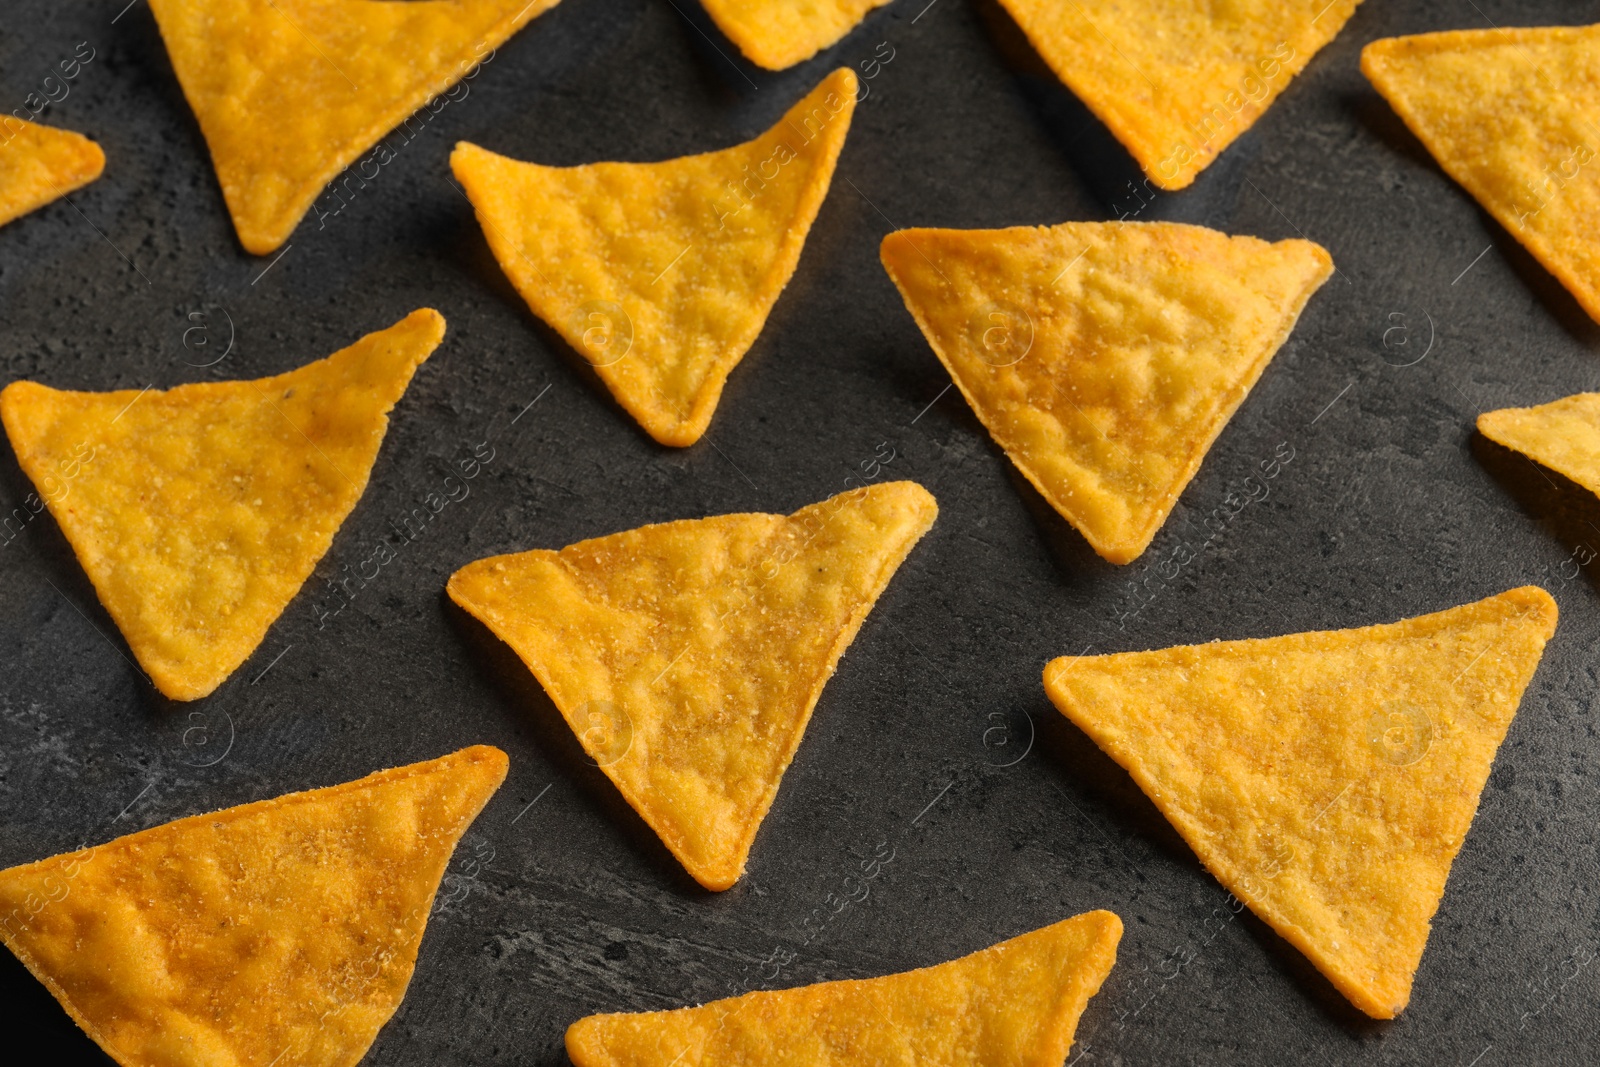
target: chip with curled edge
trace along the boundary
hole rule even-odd
[[[1600,393],[1581,393],[1533,407],[1501,409],[1480,414],[1476,427],[1489,439],[1523,454],[1600,496]]]
[[[450,597],[504,640],[532,670],[585,749],[694,878],[711,890],[726,890],[740,877],[756,835],[827,680],[896,570],[938,514],[932,494],[910,481],[854,489],[789,515],[738,514],[652,525],[567,546],[488,558],[457,570],[447,584]]]
[[[1091,911],[1005,941],[956,960],[877,978],[824,982],[796,988],[753,992],[695,1007],[664,1011],[594,1015],[571,1024],[565,1046],[575,1067],[725,1067],[760,1064],[766,1067],[932,1067],[1059,1067],[1066,1062],[1081,1015],[1113,967],[1124,925],[1111,911]]]
[[[79,851],[0,871],[0,939],[53,994],[76,1023],[123,1067],[296,1064],[302,1067],[355,1067],[404,997],[439,887],[458,842],[506,776],[507,756],[496,748],[478,745],[435,760],[383,771],[359,780],[182,819]],[[477,853],[464,861],[482,867],[488,856]]]
[[[1155,186],[1170,191],[1189,186],[1202,169],[1257,121],[1318,50],[1332,40],[1354,12],[1360,0],[1123,0],[1111,4],[1088,0],[1000,0],[1047,65],[1119,139]]]
[[[1600,25],[1444,32],[1374,41],[1362,51],[1362,70],[1446,172],[1459,183],[1574,295],[1589,315],[1600,321],[1600,84]]]
[[[1124,768],[1218,879],[1316,966],[1361,1012],[1390,1019],[1404,1009],[1451,867],[1472,823],[1492,763],[1557,623],[1557,604],[1542,588],[1523,587],[1464,606],[1380,626],[1116,654],[1059,658],[1044,668],[1045,689],[1056,707]]]
[[[985,230],[915,229],[892,232],[882,242],[881,259],[930,345],[991,435],[1050,504],[1081,532],[1097,553],[1115,564],[1129,564],[1149,545],[1212,444],[1292,330],[1306,302],[1334,270],[1326,250],[1304,239],[1269,242],[1183,224],[1111,222]]]
[[[780,70],[804,61],[843,38],[873,10],[889,2],[885,0],[700,0],[717,26],[739,49],[747,59],[768,70]]]
[[[150,5],[180,84],[209,147],[219,182],[241,243],[250,253],[265,255],[281,247],[327,185],[404,122],[407,144],[433,115],[418,110],[467,76],[512,34],[558,0],[411,0],[403,3],[366,0],[151,0]],[[340,183],[342,194],[356,195],[395,153],[380,151],[368,174],[354,173]]]
[[[472,202],[497,261],[530,308],[590,364],[621,406],[659,443],[676,446],[692,445],[706,432],[729,375],[758,337],[777,298],[795,271],[807,235],[828,190],[855,108],[857,81],[851,70],[835,70],[760,138],[724,150],[656,163],[600,163],[561,168],[516,161],[464,142],[452,155],[452,168]]]
[[[443,316],[425,308],[329,357],[272,378],[182,385],[169,390],[62,391],[31,382],[14,382],[0,393],[0,417],[21,466],[38,489],[139,663],[163,695],[185,701],[207,696],[249,657],[329,548],[334,535],[363,493],[386,431],[389,411],[445,332]]]
[[[80,134],[34,123],[11,116],[0,116],[0,226],[68,194],[99,178],[104,169],[105,155],[99,146]]]

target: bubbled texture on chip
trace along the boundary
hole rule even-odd
[[[311,1067],[354,1067],[400,1004],[410,979],[435,895],[458,840],[504,779],[508,760],[500,750],[481,746],[338,786],[290,795],[180,820],[93,847],[0,872],[0,937],[81,1026],[121,1067],[177,1067],[285,1063]]]

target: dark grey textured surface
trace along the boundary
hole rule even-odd
[[[1593,20],[1596,6],[1553,0],[1370,0],[1265,117],[1195,183],[1139,212],[1273,239],[1303,234],[1331,249],[1339,268],[1215,447],[1145,559],[1121,570],[1102,563],[1013,471],[954,395],[878,262],[877,241],[893,225],[989,226],[1107,218],[1131,209],[1128,158],[1065,92],[1040,79],[992,0],[897,0],[821,59],[776,76],[741,67],[691,0],[569,0],[534,22],[339,216],[301,227],[272,269],[238,249],[203,147],[145,6],[8,0],[0,17],[0,99],[10,111],[84,40],[97,54],[45,121],[90,133],[107,148],[107,176],[74,197],[0,230],[0,376],[96,390],[189,382],[231,336],[228,376],[265,376],[322,356],[427,304],[446,314],[451,332],[398,407],[371,484],[318,574],[363,561],[396,516],[440,484],[452,457],[488,439],[497,459],[349,608],[318,629],[324,582],[308,584],[249,663],[210,700],[164,703],[139,676],[52,520],[42,515],[0,550],[0,866],[20,863],[197,812],[324,784],[484,741],[509,751],[512,773],[467,839],[495,857],[467,895],[430,925],[410,994],[369,1055],[370,1064],[560,1064],[563,1027],[590,1011],[661,1008],[766,986],[887,973],[952,957],[1091,907],[1115,909],[1128,923],[1117,968],[1082,1020],[1077,1064],[1592,1063],[1599,993],[1593,703],[1598,574],[1569,562],[1600,549],[1600,506],[1470,433],[1477,412],[1600,387],[1596,329],[1571,298],[1435,166],[1358,74],[1359,47],[1378,36],[1450,28]],[[1563,620],[1503,749],[1452,877],[1405,1016],[1384,1026],[1359,1017],[1298,954],[1227,898],[1127,778],[1049,707],[1038,674],[1050,656],[1365,624],[1443,608],[1531,581],[1558,598]],[[453,568],[489,553],[559,545],[651,521],[740,510],[787,511],[834,493],[884,441],[897,451],[887,474],[922,481],[943,513],[869,618],[824,695],[739,886],[722,896],[699,891],[591,765],[525,670],[441,592]],[[868,61],[886,40],[894,55],[873,80],[793,282],[729,386],[707,440],[682,452],[654,446],[533,318],[503,279],[445,165],[457,138],[544,163],[657,159],[724,146],[758,133],[832,66]],[[0,966],[0,1033],[48,1043],[43,1063],[107,1062],[8,955]],[[1201,520],[1282,444],[1294,452],[1265,501],[1247,507],[1212,540]],[[873,853],[884,856],[865,901],[831,909]],[[8,450],[0,460],[0,501],[8,511],[28,489]],[[1168,583],[1153,568],[1186,543],[1197,559]]]

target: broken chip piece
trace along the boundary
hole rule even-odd
[[[1000,0],[1042,59],[1127,149],[1152,184],[1166,190],[1182,189],[1232,142],[1254,124],[1318,50],[1334,38],[1361,0],[1231,0],[1223,5],[1205,0],[1124,0],[1114,5],[1043,0]]]
[[[892,232],[882,241],[881,260],[928,341],[986,428],[1040,493],[1108,561],[1126,565],[1146,549],[1211,445],[1291,331],[1305,303],[1334,269],[1326,250],[1306,240],[1264,241],[1182,224],[1112,222],[986,230],[915,229]]]
[[[1600,167],[1594,166],[1600,145],[1595,118],[1600,112],[1600,25],[1444,32],[1374,41],[1362,51],[1362,71],[1447,173],[1460,184],[1574,295],[1590,316],[1600,321]]]
[[[1356,1007],[1374,1018],[1392,1018],[1404,1008],[1450,869],[1468,831],[1493,760],[1557,622],[1557,605],[1543,589],[1524,587],[1464,606],[1387,625],[1131,653],[1056,659],[1044,669],[1045,688],[1055,705],[1129,773],[1219,880],[1311,961]]]
[[[0,226],[69,194],[97,179],[104,170],[105,155],[96,143],[77,133],[37,124],[11,116],[0,116]]]
[[[938,514],[934,497],[914,482],[895,482],[848,491],[790,515],[738,514],[658,524],[578,543],[558,551],[539,550],[479,560],[449,578],[449,597],[505,641],[531,669],[586,750],[693,877],[710,890],[728,889],[743,871],[753,840],[799,743],[821,690],[890,578]]]
[[[108,611],[156,688],[172,699],[191,700],[208,695],[249,657],[312,571],[363,492],[388,424],[387,414],[444,334],[444,319],[427,308],[322,360],[271,378],[183,385],[167,391],[68,392],[16,381],[0,392],[0,418],[20,463],[49,507]]]
[[[589,1016],[569,1026],[566,1037],[567,1053],[577,1067],[727,1067],[742,1064],[878,1067],[888,1064],[1060,1067],[1066,1061],[1080,1016],[1113,967],[1123,926],[1116,914],[1094,910],[1008,940],[953,961],[878,978],[832,981],[784,990],[752,992],[688,1009]]]
[[[781,70],[804,61],[843,38],[872,11],[890,0],[700,0],[717,26],[750,61],[768,70]]]
[[[804,241],[827,190],[853,114],[857,82],[853,73],[843,68],[830,75],[761,138],[725,150],[653,164],[605,163],[559,168],[512,160],[463,142],[450,160],[500,265],[531,309],[589,362],[616,399],[659,443],[684,447],[698,441],[708,426],[729,374],[751,346],[796,267]]]
[[[498,749],[481,746],[336,786],[288,795],[184,819],[80,850],[0,872],[0,939],[56,998],[76,1023],[122,1067],[290,1063],[311,1067],[354,1067],[404,997],[438,888],[457,843],[505,777],[508,758]]]
[[[407,143],[433,114],[419,109],[456,84],[523,25],[555,4],[556,0],[431,0],[403,3],[375,3],[368,0],[151,0],[151,6],[176,74],[208,145],[223,193],[241,243],[248,252],[264,256],[280,247],[331,181],[415,112],[421,117],[407,128]],[[357,188],[362,188],[394,154],[387,150],[363,162]]]
[[[1581,393],[1535,407],[1502,409],[1481,414],[1477,420],[1477,428],[1486,437],[1555,471],[1600,496],[1600,393]]]

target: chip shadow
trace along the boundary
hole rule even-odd
[[[1552,535],[1571,555],[1554,572],[1556,577],[1568,580],[1581,572],[1595,589],[1600,593],[1600,498],[1585,487],[1517,452],[1498,443],[1475,431],[1469,444],[1476,460],[1512,498],[1524,514]]]
[[[617,828],[646,862],[658,871],[671,887],[684,895],[707,900],[721,896],[698,885],[582,747],[562,715],[531,671],[505,642],[441,591],[442,604],[451,628],[472,661],[488,676],[494,689],[503,697],[516,726],[530,725],[541,756],[574,785],[598,820]]]

